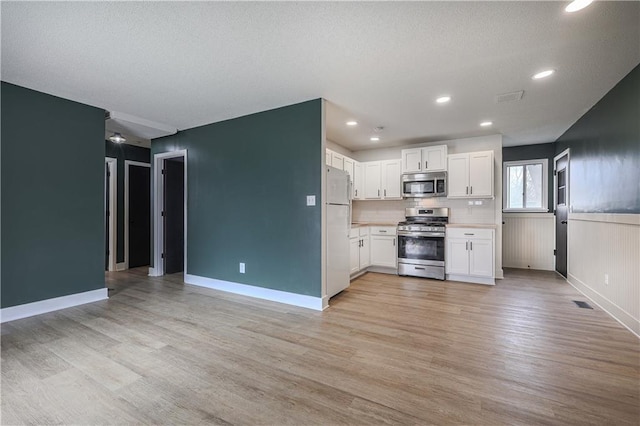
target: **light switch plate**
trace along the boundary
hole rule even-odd
[[[475,205],[481,205],[483,204],[482,200],[476,200],[475,203]]]
[[[308,195],[307,198],[307,206],[315,206],[316,204],[316,199],[315,195]]]

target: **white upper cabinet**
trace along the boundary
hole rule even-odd
[[[381,184],[381,163],[377,161],[372,162],[368,162],[362,163],[364,168],[365,181],[364,186],[364,198],[369,199],[382,199]]]
[[[421,167],[422,163],[422,159],[421,148],[417,148],[413,149],[408,149],[402,150],[402,173],[411,173],[418,172],[422,171]]]
[[[364,169],[362,163],[356,161],[354,164],[353,193],[353,199],[364,199],[364,190],[365,184]]]
[[[327,149],[326,154],[325,161],[327,165],[346,171],[349,175],[352,183],[352,191],[351,196],[353,200],[374,199],[401,199],[401,178],[402,160],[391,160],[366,162],[360,163],[349,157],[343,155],[331,150]]]
[[[341,154],[334,152],[332,152],[332,166],[341,170],[344,170],[344,159],[345,157]]]
[[[385,199],[401,199],[401,160],[389,160],[381,162],[381,168],[382,194]]]
[[[447,145],[434,146],[402,150],[402,173],[412,173],[424,172],[447,171]]]
[[[493,174],[494,169],[493,158],[493,151],[478,152],[448,155],[448,198],[489,198],[493,197],[493,186],[494,181]]]
[[[365,182],[364,199],[401,199],[401,160],[386,160],[384,161],[362,162],[364,168]]]

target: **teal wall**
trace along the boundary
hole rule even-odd
[[[574,212],[629,213],[640,213],[640,65],[637,66],[556,141],[556,154],[570,147],[570,203]]]
[[[152,141],[152,154],[183,149],[187,149],[188,207],[187,270],[189,274],[317,297],[321,297],[321,177],[324,154],[322,150],[322,99],[302,103],[183,131],[177,134]],[[306,195],[316,195],[317,206],[306,207]],[[239,262],[246,262],[246,274],[239,274]]]
[[[2,192],[1,213],[1,280],[1,307],[7,307],[97,289],[104,288],[104,159],[105,155],[104,134],[104,110],[70,101],[2,82],[1,89],[1,188]]]
[[[116,262],[120,263],[124,261],[125,254],[124,253],[124,205],[125,189],[124,185],[125,171],[125,161],[128,160],[146,163],[150,163],[150,149],[126,144],[119,144],[106,140],[105,143],[105,153],[106,157],[117,158],[117,215]]]

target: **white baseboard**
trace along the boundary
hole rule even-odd
[[[618,322],[630,331],[637,337],[640,338],[640,322],[607,298],[591,288],[579,279],[571,274],[568,274],[567,282],[601,309]]]
[[[54,311],[107,299],[108,297],[108,288],[102,288],[95,290],[54,298],[0,309],[0,323],[6,322]]]
[[[123,271],[127,269],[126,264],[125,262],[121,262],[116,264],[116,271]]]
[[[231,293],[243,295],[287,304],[321,311],[327,308],[328,304],[328,298],[324,297],[314,297],[265,288],[215,279],[197,276],[189,274],[185,274],[184,280],[187,284],[219,290]]]
[[[485,278],[462,275],[450,274],[446,274],[446,281],[455,281],[469,283],[487,285],[495,285],[495,279],[491,278]]]

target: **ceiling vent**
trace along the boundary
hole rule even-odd
[[[495,99],[497,103],[510,102],[514,101],[518,101],[522,99],[524,92],[525,91],[515,91],[517,92],[512,92],[496,95]]]

